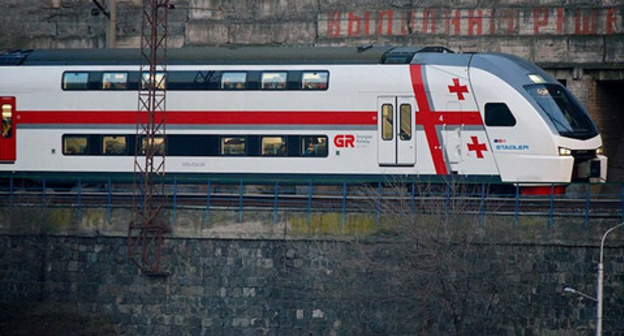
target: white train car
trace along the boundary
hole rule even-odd
[[[166,79],[166,139],[161,140],[166,156],[166,171],[169,176],[231,176],[288,177],[307,176],[376,179],[402,175],[444,179],[451,175],[528,186],[563,185],[576,181],[606,181],[607,160],[602,152],[602,140],[595,126],[577,99],[564,87],[538,67],[515,56],[488,53],[456,54],[444,48],[386,47],[340,48],[265,47],[169,49]],[[136,50],[110,49],[13,51],[0,54],[0,102],[3,128],[0,140],[0,174],[4,177],[105,175],[128,176],[133,173],[136,144],[142,140],[136,137],[140,53]]]

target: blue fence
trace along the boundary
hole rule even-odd
[[[462,201],[463,211],[477,215],[481,220],[487,216],[507,216],[513,218],[513,227],[517,226],[521,216],[533,216],[546,217],[549,229],[555,217],[573,217],[582,219],[586,228],[591,218],[610,218],[624,220],[624,183],[596,184],[575,184],[568,186],[565,194],[555,194],[555,185],[551,185],[551,192],[543,195],[523,195],[521,187],[508,185],[502,186],[489,183],[437,183],[426,181],[355,182],[351,180],[333,181],[316,180],[298,181],[269,180],[261,183],[244,179],[212,179],[187,181],[174,178],[163,185],[163,191],[157,197],[171,213],[172,221],[176,222],[179,209],[190,207],[204,211],[204,220],[210,221],[212,212],[218,210],[237,211],[240,223],[246,211],[263,211],[271,213],[274,223],[278,222],[279,211],[293,211],[306,212],[309,223],[313,213],[324,212],[341,213],[343,227],[347,213],[365,213],[374,214],[378,222],[388,207],[400,205],[415,213],[429,210],[423,204],[433,205],[446,211],[456,211],[452,205]],[[84,181],[78,177],[74,182],[41,179],[27,183],[10,178],[5,184],[0,185],[0,206],[9,207],[38,204],[45,206],[71,207],[76,209],[76,216],[81,218],[84,207],[106,208],[108,220],[112,218],[112,209],[128,207],[140,197],[131,183],[121,183],[109,178]]]

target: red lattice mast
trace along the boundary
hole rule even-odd
[[[167,32],[167,19],[170,0],[143,0],[140,79],[138,99],[138,113],[134,167],[133,213],[128,232],[128,255],[146,274],[167,275],[160,270],[163,236],[169,229],[162,213],[166,200],[164,181],[165,174],[166,108],[165,100],[166,96]]]

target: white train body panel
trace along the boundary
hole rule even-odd
[[[539,94],[547,94],[546,90],[562,90],[541,71],[538,80],[528,84],[527,73],[509,74],[500,70],[516,60],[503,57],[498,65],[496,55],[474,60],[467,55],[444,55],[439,63],[435,61],[440,55],[425,53],[404,64],[339,64],[318,62],[309,64],[179,64],[168,66],[167,72],[200,72],[261,74],[265,72],[286,73],[324,72],[328,74],[327,88],[322,90],[168,90],[166,94],[167,123],[166,130],[168,140],[191,135],[202,139],[231,137],[259,142],[270,136],[299,143],[289,145],[287,157],[265,156],[263,150],[250,150],[247,143],[242,145],[248,155],[228,156],[221,152],[214,155],[167,155],[166,172],[176,174],[234,174],[377,176],[430,176],[443,178],[449,175],[476,177],[481,176],[512,183],[568,183],[578,178],[599,181],[606,180],[606,158],[596,152],[603,145],[599,134],[580,135],[569,132],[550,114],[539,111]],[[0,140],[0,172],[51,173],[133,173],[134,156],[129,148],[125,155],[75,155],[66,149],[65,135],[101,140],[105,136],[131,136],[136,130],[138,90],[65,90],[61,82],[65,73],[110,72],[137,72],[136,65],[100,65],[87,62],[79,65],[29,65],[0,66],[0,103],[8,109],[13,103],[14,159],[6,150],[12,140]],[[309,136],[310,142],[327,152],[320,157],[306,157],[302,148]],[[496,117],[498,109],[505,109],[511,117]],[[574,156],[577,150],[586,154],[581,160]],[[208,145],[189,142],[190,147],[203,147]],[[532,84],[545,86],[533,89]]]

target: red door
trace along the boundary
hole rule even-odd
[[[16,159],[16,139],[15,116],[15,97],[0,97],[1,128],[0,139],[0,163],[13,163]]]

